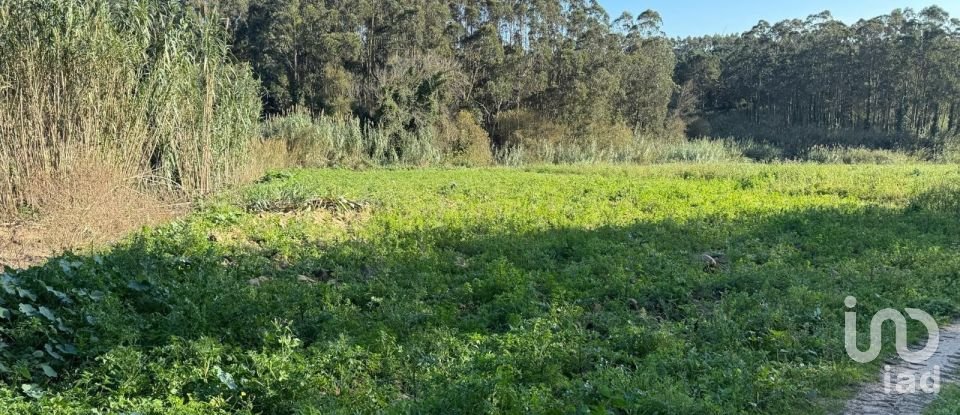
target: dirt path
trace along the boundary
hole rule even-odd
[[[919,415],[935,400],[936,394],[925,393],[919,390],[915,393],[907,394],[899,394],[896,389],[899,374],[919,374],[932,373],[938,366],[941,377],[942,385],[960,382],[960,325],[956,324],[941,328],[940,335],[940,345],[936,354],[923,364],[910,364],[898,358],[889,362],[889,378],[893,386],[889,391],[885,381],[887,372],[883,373],[875,383],[869,384],[862,388],[857,397],[848,403],[844,415],[886,415],[890,414]]]
[[[20,223],[5,223],[0,225],[0,273],[6,268],[13,269],[22,268],[39,262],[53,253],[50,248],[44,246],[39,226]]]

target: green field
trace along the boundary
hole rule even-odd
[[[255,185],[203,202],[197,212],[178,222],[141,232],[108,251],[54,259],[45,265],[4,277],[0,300],[0,353],[11,365],[0,367],[0,408],[6,413],[182,413],[326,414],[331,413],[822,413],[836,410],[859,382],[875,377],[878,366],[856,364],[846,356],[843,343],[843,298],[856,295],[863,309],[918,307],[947,321],[960,309],[960,169],[953,166],[676,165],[649,167],[564,167],[458,170],[308,170],[274,173]]]

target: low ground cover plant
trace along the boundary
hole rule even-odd
[[[259,183],[208,202],[196,213],[174,223],[143,231],[100,254],[65,255],[36,268],[3,274],[0,303],[0,406],[8,413],[394,413],[824,413],[835,410],[858,382],[873,378],[877,367],[855,364],[844,354],[843,298],[853,294],[865,309],[917,307],[946,320],[955,315],[960,297],[958,229],[958,170],[948,166],[674,165],[657,167],[557,167],[436,170],[301,170],[273,173]]]

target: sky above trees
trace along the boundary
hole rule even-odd
[[[740,0],[729,2],[721,2],[714,0],[599,0],[614,19],[624,10],[629,11],[635,15],[647,9],[654,9],[662,15],[664,21],[663,30],[671,37],[682,37],[712,34],[746,32],[761,19],[774,22],[790,18],[801,18],[829,9],[835,18],[851,24],[862,18],[869,18],[888,13],[896,8],[910,7],[919,10],[934,3],[949,12],[952,17],[960,18],[960,0],[809,0],[793,2],[762,0]]]

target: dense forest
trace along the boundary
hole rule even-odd
[[[466,1],[292,1],[255,1],[230,9],[236,56],[251,63],[265,90],[265,112],[282,114],[298,106],[315,113],[354,115],[388,132],[420,133],[428,129],[444,130],[452,120],[454,131],[463,130],[464,123],[479,122],[500,145],[517,138],[517,130],[535,131],[536,139],[555,140],[573,139],[587,135],[610,136],[613,125],[629,132],[660,133],[668,123],[668,106],[676,88],[672,79],[675,63],[671,42],[659,31],[660,17],[653,11],[634,17],[626,14],[613,21],[596,2],[527,1],[515,2]]]
[[[473,115],[497,145],[522,144],[521,129],[528,139],[551,141],[597,139],[612,144],[627,132],[668,137],[685,131],[690,136],[720,135],[771,141],[787,148],[823,144],[909,149],[942,144],[942,138],[960,131],[960,22],[935,5],[918,12],[907,9],[848,25],[832,18],[829,12],[772,24],[763,21],[742,35],[670,39],[660,30],[661,18],[655,11],[613,17],[594,0],[321,1],[301,0],[238,0],[224,7],[236,57],[249,62],[264,88],[265,114],[287,113],[296,107],[319,113],[354,116],[387,130],[416,131],[448,123],[464,110]]]
[[[886,147],[898,147],[936,144],[938,140],[960,131],[960,19],[951,19],[942,8],[930,7],[918,12],[908,9],[861,21],[849,26],[832,18],[829,12],[772,24],[763,21],[741,36],[711,36],[679,40],[675,49],[680,61],[676,73],[682,112],[689,114],[736,114],[734,126],[727,132],[765,134],[760,126],[779,128],[808,127],[818,130],[867,131],[874,141],[851,144]]]

